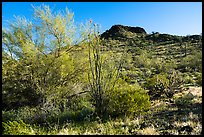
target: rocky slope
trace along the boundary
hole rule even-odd
[[[115,39],[117,37],[126,37],[128,35],[126,35],[128,32],[130,36],[131,34],[138,37],[141,37],[141,34],[143,37],[141,38],[145,38],[143,40],[158,42],[174,41],[175,42],[184,42],[188,41],[195,42],[203,39],[201,35],[194,35],[180,36],[168,34],[161,34],[158,32],[152,32],[152,34],[148,34],[145,30],[144,28],[139,27],[135,27],[120,25],[113,25],[110,29],[105,31],[105,32],[101,34],[101,37],[105,39]]]

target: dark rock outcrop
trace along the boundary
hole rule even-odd
[[[200,35],[188,35],[190,36],[186,36],[182,38],[183,39],[181,40],[185,42],[190,40],[191,41],[195,41],[193,42],[201,40],[202,42],[202,36]]]
[[[180,42],[180,38],[183,38],[179,36],[176,36],[168,34],[163,34],[155,33],[153,34],[148,35],[144,38],[146,38],[146,40],[151,40],[157,43],[161,42],[165,42],[170,41]]]
[[[123,32],[128,31],[134,33],[147,34],[145,30],[143,28],[139,27],[134,27],[119,25],[114,25],[108,30],[106,30],[102,35],[101,33],[101,37],[106,39],[110,37],[118,36],[122,36]]]

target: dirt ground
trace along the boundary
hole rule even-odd
[[[201,133],[202,131],[202,87],[189,87],[188,89],[181,92],[175,94],[172,98],[166,99],[160,99],[152,101],[151,110],[152,114],[147,116],[144,120],[150,125],[148,126],[153,125],[159,134],[164,135],[196,135]]]

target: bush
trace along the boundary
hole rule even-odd
[[[175,99],[175,103],[179,109],[183,109],[181,108],[186,109],[187,106],[192,105],[192,101],[194,97],[192,93],[189,92],[189,93],[183,96],[176,98]]]
[[[150,68],[152,64],[151,63],[152,60],[151,59],[152,56],[151,53],[149,53],[145,50],[140,49],[139,53],[140,55],[139,56],[135,56],[134,59],[134,63],[135,61],[134,66],[140,68],[142,67],[149,68]]]
[[[180,63],[179,68],[184,72],[196,72],[194,71],[202,72],[202,52],[198,51],[192,51],[192,54],[187,56],[183,58],[182,59]]]
[[[202,73],[198,73],[200,74],[197,74],[197,78],[196,83],[198,86],[202,86]]]
[[[15,110],[3,111],[2,112],[2,120],[3,122],[12,121],[17,121],[22,120],[26,122],[30,122],[35,119],[32,119],[32,117],[39,111],[35,108],[26,107],[22,107],[20,108]]]
[[[149,90],[148,94],[153,98],[155,97],[159,97],[165,93],[165,88],[166,90],[169,84],[169,80],[167,78],[167,74],[156,74],[158,75],[154,75],[153,77],[147,79],[147,84],[146,82],[145,87]]]
[[[3,135],[31,135],[35,134],[34,131],[30,126],[31,125],[26,124],[21,120],[17,121],[14,121],[2,122],[3,128]]]
[[[184,76],[183,79],[185,84],[194,84],[195,83],[192,77],[188,75],[186,76]]]
[[[168,97],[172,97],[175,93],[180,91],[182,90],[183,80],[181,73],[178,71],[173,69],[168,72],[168,77],[167,77],[169,81],[169,83],[168,87],[165,92],[165,95]]]
[[[174,61],[175,60],[171,60],[162,64],[162,70],[163,72],[167,72],[168,74],[168,71],[176,68],[177,66]]]
[[[121,81],[120,86],[117,86],[111,93],[109,105],[109,113],[113,116],[127,115],[139,113],[144,111],[148,110],[150,106],[149,97],[145,90],[138,85],[137,84],[131,85],[126,84],[128,83],[122,82]]]
[[[9,110],[11,111],[2,111],[2,122],[11,121],[16,120],[16,119],[18,115],[17,116],[17,111],[13,110]]]
[[[161,95],[166,95],[168,97],[172,97],[174,94],[182,89],[183,80],[179,71],[173,70],[171,70],[167,73],[162,73],[155,75],[151,78],[147,78],[147,84],[146,82],[145,87],[150,91],[148,92],[151,97],[153,98],[157,97],[156,98],[163,96]]]

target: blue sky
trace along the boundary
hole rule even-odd
[[[111,27],[112,25],[119,24],[130,26],[134,26],[143,27],[149,34],[153,31],[162,33],[166,33],[176,35],[189,35],[198,34],[202,33],[202,2],[43,2],[45,5],[49,5],[51,9],[54,9],[54,11],[61,10],[65,10],[66,6],[70,11],[74,12],[74,19],[77,24],[84,23],[90,19],[97,23],[101,25],[101,32],[103,32]],[[19,16],[24,16],[29,19],[31,19],[33,14],[33,10],[31,4],[38,6],[42,4],[42,2],[3,2],[2,5],[2,25],[5,26],[6,24],[6,20],[10,20],[14,19],[14,15]]]

